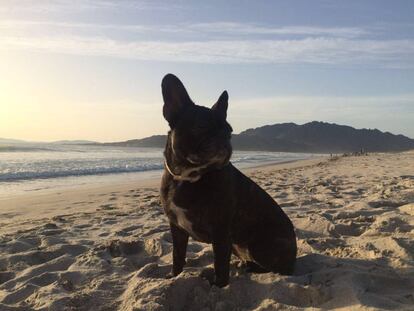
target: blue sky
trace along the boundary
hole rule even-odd
[[[108,141],[129,139],[164,133],[167,126],[161,114],[160,82],[164,74],[171,72],[181,77],[195,103],[211,106],[223,90],[227,89],[230,95],[229,120],[237,133],[246,128],[281,122],[303,123],[318,120],[401,133],[414,138],[414,1],[294,1],[72,1],[4,1],[0,1],[0,68],[5,78],[0,81],[0,137],[42,140],[69,139],[88,139]]]

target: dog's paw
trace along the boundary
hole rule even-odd
[[[241,266],[241,270],[245,272],[243,273],[267,273],[271,271],[269,270],[264,268],[253,262],[246,262]]]
[[[211,286],[214,283],[215,275],[214,269],[210,268],[206,268],[202,270],[199,276],[204,279],[208,280]]]
[[[220,288],[222,288],[228,285],[229,284],[229,280],[227,279],[225,280],[214,280],[211,284],[210,282],[211,286],[216,286]]]
[[[207,280],[212,287],[213,285],[221,288],[224,287],[229,284],[229,279],[217,279],[214,269],[210,268],[204,268],[200,274],[200,277]]]
[[[170,272],[164,277],[167,279],[171,279],[171,278],[175,277],[173,273],[171,272]]]
[[[166,279],[170,279],[175,277],[179,275],[182,271],[178,272],[177,272],[172,271],[168,273],[165,277]]]

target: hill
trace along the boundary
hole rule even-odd
[[[87,140],[61,140],[57,141],[51,142],[51,144],[66,145],[86,145],[95,144],[98,142]]]
[[[0,144],[9,145],[24,144],[28,143],[27,141],[15,139],[4,138],[0,138]]]
[[[359,151],[362,149],[371,152],[386,151],[401,151],[414,149],[414,140],[402,135],[397,135],[387,132],[382,132],[377,129],[358,129],[348,126],[322,122],[314,121],[302,125],[298,125],[294,123],[287,123],[268,125],[252,129],[248,129],[238,134],[232,135],[232,145],[235,150],[277,151],[290,152],[308,152],[329,153],[352,152]],[[164,147],[166,138],[165,134],[147,137],[148,138],[129,140],[124,142],[108,143],[103,145],[137,147]]]
[[[155,135],[153,136],[148,137],[141,139],[137,139],[129,140],[122,142],[117,142],[99,144],[102,145],[109,146],[130,147],[145,147],[160,148],[164,148],[166,141],[166,135]]]
[[[397,135],[387,132],[382,132],[377,129],[356,129],[349,126],[314,121],[302,125],[298,125],[293,123],[289,123],[270,125],[244,131],[234,137],[233,144],[236,149],[247,150],[291,151],[312,152],[351,152],[358,151],[362,149],[369,151],[400,151],[414,149],[414,140],[402,135]]]

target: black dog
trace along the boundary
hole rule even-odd
[[[254,182],[244,175],[229,162],[232,151],[230,142],[232,129],[225,119],[228,105],[228,95],[225,90],[211,109],[193,104],[184,86],[176,76],[169,74],[162,80],[162,92],[164,101],[163,114],[170,126],[165,151],[165,169],[161,186],[161,199],[165,212],[169,218],[173,242],[173,267],[171,276],[175,276],[182,272],[185,263],[186,251],[189,236],[198,241],[213,244],[215,279],[211,283],[221,287],[229,283],[229,264],[232,251],[254,272],[265,272],[271,271],[284,274],[292,274],[297,254],[296,238],[291,221],[274,200]]]

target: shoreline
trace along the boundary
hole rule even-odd
[[[157,169],[132,172],[126,172],[102,174],[79,175],[49,178],[40,178],[12,181],[0,181],[0,201],[5,199],[16,198],[32,194],[44,194],[56,192],[64,192],[76,189],[83,189],[91,187],[96,188],[111,186],[118,184],[135,183],[139,184],[143,181],[154,179],[161,179],[163,168]],[[286,163],[318,158],[325,156],[323,155],[309,155],[303,158],[284,160],[272,160],[255,163],[233,163],[238,169],[242,170]]]
[[[106,189],[110,191],[110,189],[118,190],[120,188],[130,187],[143,188],[151,188],[158,187],[164,169],[158,170],[139,172],[138,174],[147,175],[147,177],[142,176],[129,178],[127,177],[138,173],[126,173],[114,175],[110,174],[104,177],[110,178],[112,176],[116,177],[122,180],[121,183],[111,183],[111,181],[107,181],[90,185],[91,184],[82,184],[62,186],[61,188],[51,189],[46,188],[44,189],[29,191],[25,193],[13,194],[7,197],[0,197],[0,213],[2,208],[2,202],[5,201],[19,199],[22,197],[33,196],[39,196],[48,195],[65,192],[93,191]],[[246,174],[260,169],[262,170],[285,169],[294,168],[300,166],[309,166],[328,158],[324,156],[307,159],[291,160],[287,161],[263,163],[248,167],[239,169],[241,171]],[[155,177],[154,175],[160,175]]]
[[[147,179],[125,180],[122,182],[114,184],[107,183],[103,184],[87,184],[55,189],[44,189],[30,193],[18,194],[0,198],[0,226],[9,224],[15,221],[29,219],[33,220],[54,217],[60,214],[74,213],[79,212],[91,212],[95,210],[96,206],[92,204],[88,204],[92,199],[103,197],[107,194],[143,189],[150,189],[158,191],[163,170],[159,170],[159,177],[145,178]],[[252,167],[241,169],[243,173],[249,175],[258,172],[266,172],[305,167],[314,165],[321,162],[327,161],[327,157],[316,157],[318,158],[271,163],[266,163]],[[62,204],[73,206],[69,209],[60,209]],[[41,209],[41,213],[39,215],[39,209]]]

